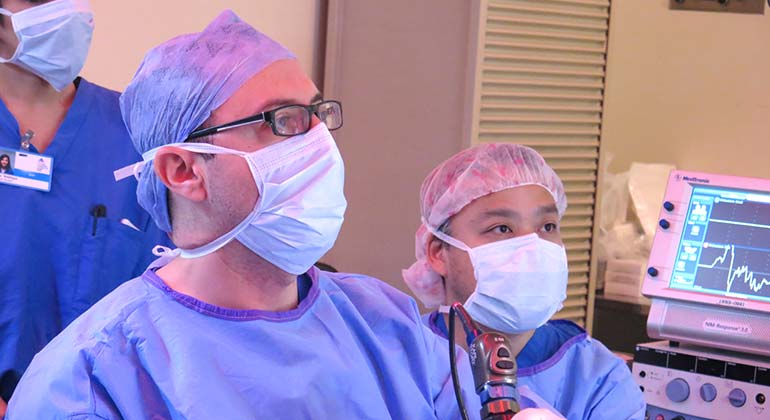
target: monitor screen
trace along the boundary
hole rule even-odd
[[[770,302],[770,192],[748,190],[726,186],[714,186],[690,184],[691,193],[669,284],[670,288],[765,302]]]
[[[670,175],[660,212],[660,223],[655,235],[649,261],[649,268],[643,284],[643,293],[648,296],[670,298],[760,311],[770,313],[770,180],[690,172],[675,170]]]
[[[659,224],[653,242],[646,275],[642,287],[643,294],[652,298],[647,326],[648,336],[770,356],[770,246],[770,180],[678,171],[671,172],[661,207]]]

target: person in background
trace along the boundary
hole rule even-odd
[[[0,220],[6,221],[3,228],[4,245],[0,250],[0,414],[5,411],[5,403],[11,396],[19,379],[35,354],[74,319],[127,278],[140,273],[154,259],[152,245],[168,243],[167,235],[151,223],[149,216],[136,202],[136,182],[115,183],[113,171],[138,159],[120,115],[117,93],[77,77],[87,56],[93,29],[93,16],[87,0],[32,1],[28,0],[0,0],[0,148],[53,158],[53,167],[46,165],[51,178],[47,191],[0,183]]]
[[[226,10],[200,33],[179,36],[149,51],[121,99],[121,109],[132,139],[144,161],[126,172],[139,175],[138,199],[161,228],[170,233],[177,250],[156,250],[163,256],[143,274],[119,287],[80,317],[34,358],[9,405],[8,419],[66,418],[72,416],[107,419],[129,418],[252,419],[259,418],[458,419],[447,353],[437,354],[447,343],[423,326],[415,300],[384,283],[366,276],[322,271],[312,265],[334,245],[346,210],[343,161],[330,131],[342,127],[342,104],[324,98],[290,52],[231,13]]]
[[[518,367],[518,384],[533,392],[547,408],[553,408],[568,419],[602,420],[643,419],[645,414],[643,396],[623,361],[569,320],[548,321],[562,306],[566,296],[568,274],[567,259],[560,231],[560,221],[567,207],[567,200],[561,180],[538,153],[531,148],[514,144],[485,144],[462,151],[439,165],[425,179],[420,190],[421,224],[416,233],[416,262],[403,273],[404,279],[416,296],[429,308],[461,301],[473,319],[482,329],[500,332],[510,338]],[[424,318],[435,334],[447,337],[446,305]],[[456,335],[460,343],[465,343],[463,329],[457,328]]]

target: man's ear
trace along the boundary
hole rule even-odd
[[[164,147],[159,150],[156,155],[154,161],[154,168],[155,172],[170,191],[191,201],[204,201],[207,197],[207,192],[205,186],[205,172],[203,168],[204,162],[203,157],[199,154],[175,147]]]
[[[442,241],[433,235],[431,235],[426,246],[426,255],[427,261],[431,268],[442,277],[446,277],[447,272],[448,250],[448,246]]]

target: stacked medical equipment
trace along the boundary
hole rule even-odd
[[[648,404],[648,419],[662,420],[770,419],[770,347],[770,180],[724,176],[675,170],[670,173],[642,291],[652,300],[646,331],[650,337],[667,340],[637,345],[632,370]]]

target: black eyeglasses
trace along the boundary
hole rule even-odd
[[[280,136],[292,136],[304,134],[309,131],[312,115],[316,115],[326,125],[329,130],[339,129],[343,123],[341,102],[332,100],[328,100],[311,105],[300,105],[296,104],[283,106],[232,122],[208,128],[197,130],[190,134],[187,139],[194,139],[251,124],[265,122],[270,125],[274,134]]]

